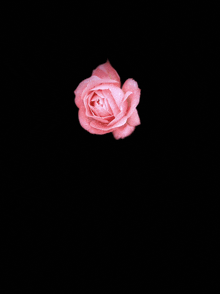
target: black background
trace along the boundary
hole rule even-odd
[[[3,155],[7,162],[4,173],[7,181],[2,182],[7,192],[3,209],[7,210],[6,231],[8,248],[12,242],[16,244],[16,251],[10,251],[12,268],[19,272],[20,262],[27,259],[33,276],[39,271],[59,271],[61,266],[67,277],[71,279],[74,262],[79,259],[81,265],[77,275],[92,274],[95,265],[102,269],[111,260],[116,259],[114,277],[119,277],[124,266],[131,270],[130,260],[135,260],[140,268],[147,261],[152,264],[150,272],[157,275],[161,270],[166,275],[167,283],[172,278],[167,271],[168,267],[174,270],[177,265],[188,269],[180,279],[197,280],[186,273],[198,266],[205,269],[206,259],[200,246],[209,239],[204,233],[203,217],[205,212],[202,208],[205,202],[201,192],[209,194],[213,192],[206,179],[207,173],[205,166],[212,161],[208,152],[212,130],[205,119],[209,116],[209,90],[206,71],[210,63],[211,48],[203,46],[213,37],[207,27],[208,20],[199,7],[154,5],[156,7],[128,4],[120,9],[117,5],[101,7],[93,2],[82,6],[76,4],[68,7],[52,5],[18,6],[9,9],[3,33],[3,45],[5,52],[3,59],[4,80],[3,87],[6,91],[2,100],[7,103],[3,142],[4,151]],[[74,102],[74,91],[80,82],[90,76],[93,70],[108,59],[117,71],[123,84],[127,78],[135,78],[141,90],[140,103],[137,107],[141,122],[132,135],[122,140],[115,140],[112,134],[92,135],[81,127],[78,120],[78,110]],[[160,262],[161,266],[153,270],[153,265]],[[34,256],[40,255],[42,260]]]

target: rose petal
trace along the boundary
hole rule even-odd
[[[99,97],[104,98],[105,98],[103,92],[102,94],[102,90],[96,90],[95,92]]]
[[[141,125],[140,120],[137,109],[135,109],[131,116],[128,118],[127,123],[131,126],[135,126],[133,127],[140,125],[140,123]]]
[[[91,122],[91,126],[95,128],[107,131],[110,130],[114,130],[112,129],[117,128],[125,124],[127,120],[127,118],[128,117],[124,116],[122,118],[115,122],[115,120],[112,121],[108,124],[106,125],[94,120]],[[114,123],[112,122],[114,121]]]
[[[75,96],[75,103],[78,108],[84,107],[82,106],[84,105],[83,101],[80,96]]]
[[[104,101],[105,109],[108,111],[109,115],[113,115],[113,113],[111,109],[107,99],[105,97]]]
[[[120,106],[121,104],[125,95],[124,96],[124,92],[120,88],[115,86],[116,85],[110,85],[109,90],[111,91],[112,95],[115,100],[115,101],[120,108]]]
[[[119,125],[122,125],[125,123],[123,122],[127,120],[126,114],[127,112],[128,105],[127,101],[123,101],[125,102],[122,104],[120,113],[116,116],[114,120],[112,120],[109,124],[109,126],[112,126],[119,122]],[[122,124],[121,123],[122,121]]]
[[[86,110],[86,115],[89,116],[93,116],[93,115],[89,106],[92,98],[94,94],[93,92],[89,93],[84,99],[85,100],[81,100],[84,102],[84,106]]]
[[[89,78],[88,78],[82,81],[74,91],[75,96],[79,97],[80,98],[81,98],[83,90],[85,89],[87,85],[93,81],[100,81],[100,79],[98,77],[94,76]]]
[[[117,128],[112,132],[115,139],[122,139],[130,135],[131,135],[131,134],[135,129],[135,127],[131,126],[130,126],[127,124],[126,124],[122,126],[118,128]]]
[[[129,105],[128,110],[127,117],[130,117],[134,110],[136,108],[140,101],[140,94],[141,90],[138,87],[138,85],[136,81],[132,79],[127,79],[129,80],[126,80],[122,88],[122,90],[126,93],[128,91],[133,93],[131,95],[130,93],[128,100],[127,98]]]
[[[100,117],[104,117],[103,118],[109,115],[109,113],[100,105],[96,104],[95,106],[91,106],[90,104],[90,110],[91,108],[95,115],[96,115]]]
[[[91,89],[93,91],[103,90],[110,89],[110,87],[114,84],[110,83],[104,83],[106,84],[101,84],[96,86]]]
[[[106,98],[102,98],[95,93],[94,94],[91,99],[90,101],[90,105],[92,103],[98,104],[102,106],[104,102],[104,99]]]
[[[103,117],[99,116],[93,111],[92,106],[90,106],[91,110],[91,115],[87,115],[86,113],[86,116],[94,120],[97,120],[105,124],[107,124],[113,120],[114,118],[114,116],[113,115],[109,115],[109,113],[107,116]]]
[[[127,99],[130,95],[131,94],[133,93],[131,91],[127,91],[124,95],[124,97],[122,103],[126,100],[127,100]]]
[[[117,86],[121,87],[120,78],[117,72],[112,66],[109,61],[109,60],[105,61],[107,62],[100,65],[95,69],[93,70],[92,75],[93,76],[97,76],[103,79],[104,78],[109,78],[118,82],[120,84]]]
[[[108,126],[107,124],[103,124],[103,123],[96,120],[92,120],[94,121],[91,121],[91,127],[92,127],[99,130],[108,131],[112,131],[117,127],[119,127],[123,124],[119,124],[118,126],[113,125],[115,126]],[[126,122],[126,120],[124,120],[124,125]]]
[[[111,131],[106,131],[99,129],[94,129],[91,125],[92,119],[86,116],[85,111],[85,107],[81,107],[83,108],[80,108],[78,112],[78,116],[80,124],[84,129],[93,134],[105,134],[110,132]]]
[[[114,116],[110,116],[102,117],[97,116],[94,114],[91,118],[94,120],[100,121],[102,123],[106,125],[112,120],[113,120]]]
[[[105,96],[105,97],[108,101],[110,107],[112,111],[114,116],[116,116],[120,113],[120,109],[119,108],[115,101],[115,100],[112,95],[109,89],[105,89],[107,90],[103,90],[103,92]]]
[[[83,103],[82,94],[83,92],[90,83],[95,84],[92,82],[97,81],[98,84],[100,82],[100,78],[99,78],[95,76],[93,77],[91,77],[86,79],[82,81],[74,91],[75,97],[75,104],[76,104],[78,108],[80,108],[84,105]]]

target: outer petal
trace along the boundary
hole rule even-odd
[[[85,89],[90,82],[95,80],[95,81],[99,80],[97,81],[101,80],[96,77],[91,77],[89,78],[88,78],[82,81],[77,87],[74,91],[74,93],[76,97],[75,98],[75,102],[77,106],[80,107],[77,104],[81,104],[81,102],[80,102],[83,90]]]
[[[122,104],[126,99],[127,101],[127,98],[133,93],[131,91],[127,91],[124,95],[124,97],[122,101]]]
[[[127,122],[130,126],[134,126],[134,127],[139,125],[141,124],[137,109],[135,109],[131,116],[128,118]]]
[[[104,134],[109,133],[109,131],[105,131],[98,129],[94,129],[90,124],[92,120],[92,119],[87,117],[85,113],[85,107],[81,107],[83,108],[80,108],[78,112],[78,116],[80,124],[84,129],[93,134]]]
[[[132,79],[127,79],[129,80],[126,80],[122,88],[122,90],[126,93],[127,91],[131,91],[132,93],[131,95],[130,93],[128,100],[127,98],[129,105],[127,115],[127,117],[130,117],[134,110],[136,108],[140,101],[140,94],[141,90],[138,87],[138,85],[136,81]]]
[[[75,103],[78,108],[84,107],[83,106],[84,104],[80,96],[75,96]]]
[[[117,128],[112,132],[115,139],[122,139],[130,135],[131,135],[131,134],[135,129],[135,127],[131,126],[130,126],[127,124],[126,124],[122,126],[118,128]]]
[[[120,84],[117,86],[121,87],[120,78],[117,72],[111,65],[108,59],[106,62],[100,65],[92,72],[92,76],[97,76],[101,78],[109,78],[118,82]]]

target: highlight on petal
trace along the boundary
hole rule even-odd
[[[121,85],[120,78],[116,70],[113,68],[108,59],[107,59],[106,63],[104,63],[100,65],[95,69],[94,70],[93,69],[92,76],[97,76],[101,78],[101,79],[105,78],[109,78],[118,82],[120,84],[117,86],[121,87]]]
[[[137,109],[135,109],[131,116],[128,118],[127,122],[130,126],[134,126],[134,127],[139,125],[141,124]]]
[[[126,124],[122,126],[118,128],[117,128],[112,132],[115,139],[123,139],[128,136],[132,134],[135,129],[136,128],[127,124]]]

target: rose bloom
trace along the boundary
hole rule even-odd
[[[115,139],[121,139],[130,135],[134,131],[136,126],[140,125],[140,119],[136,108],[140,100],[140,90],[136,81],[130,78],[126,80],[121,89],[120,77],[107,59],[107,62],[98,66],[97,68],[93,70],[91,77],[84,80],[80,83],[74,92],[75,96],[75,105],[79,108],[78,115],[80,124],[84,129],[93,134],[100,134],[100,135],[112,132]]]

